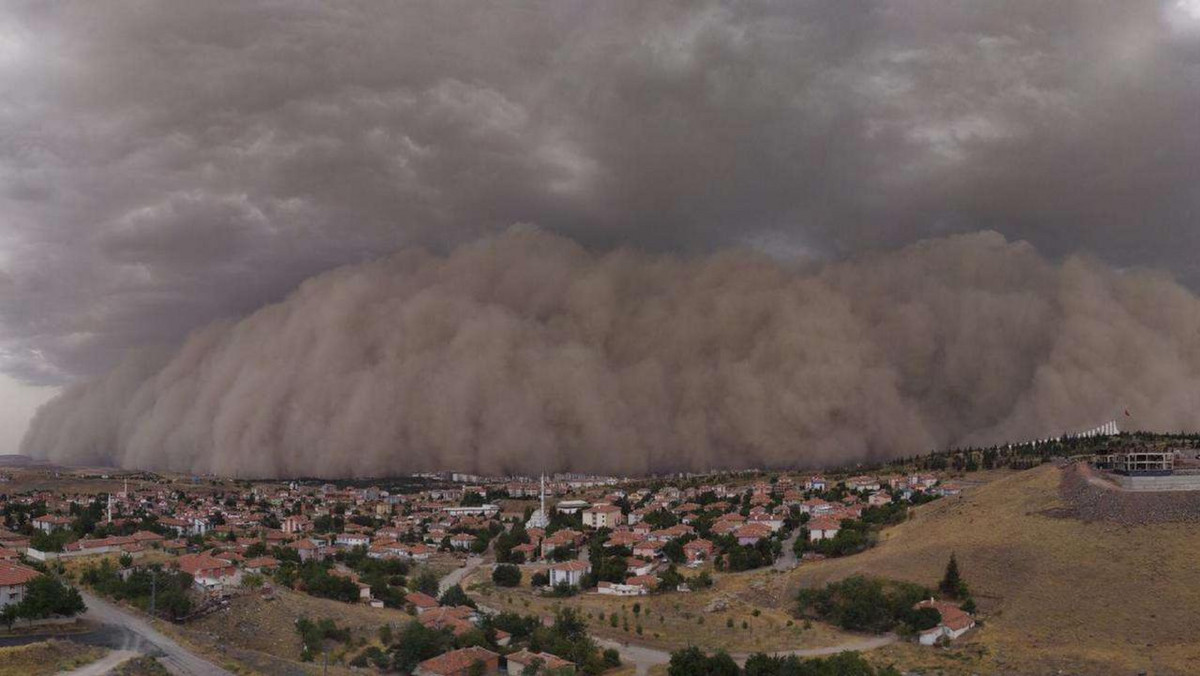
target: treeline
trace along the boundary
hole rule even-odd
[[[934,609],[914,609],[915,604],[931,597],[930,589],[911,583],[860,576],[854,576],[838,582],[830,583],[825,588],[801,590],[798,596],[798,612],[803,617],[825,621],[847,630],[875,633],[895,631],[904,635],[936,626],[940,620],[940,614]]]
[[[381,629],[380,638],[385,647],[370,646],[350,661],[352,666],[374,665],[380,669],[411,673],[419,663],[455,649],[477,646],[503,654],[514,652],[519,645],[535,652],[547,652],[577,664],[579,673],[597,675],[621,665],[619,655],[614,649],[602,650],[588,634],[586,623],[575,609],[564,608],[557,613],[552,624],[546,626],[539,617],[507,613],[482,617],[479,626],[456,637],[450,630],[426,627],[417,621],[409,622],[397,632],[388,627]],[[337,627],[330,622],[328,627],[310,624],[304,628],[312,638],[304,638],[307,646],[311,640],[345,640]],[[506,647],[497,643],[497,630],[510,634],[510,644]]]
[[[1091,437],[1064,436],[1039,443],[1002,444],[986,447],[955,448],[923,455],[896,458],[888,463],[889,468],[909,467],[921,471],[950,470],[967,472],[1000,468],[1027,469],[1041,464],[1053,458],[1080,455],[1110,453],[1131,445],[1160,445],[1193,449],[1200,449],[1200,433],[1189,432],[1163,433],[1132,431],[1116,435]]]
[[[91,564],[83,569],[79,580],[99,593],[113,599],[126,601],[144,611],[149,611],[153,595],[156,614],[160,613],[171,619],[179,619],[189,614],[194,606],[187,592],[193,584],[193,576],[181,571],[164,568],[159,565],[131,570],[122,575],[109,559],[104,559],[98,564]]]
[[[744,667],[739,667],[732,657],[723,651],[710,655],[695,646],[672,652],[668,668],[668,676],[900,676],[900,672],[890,666],[877,669],[856,652],[844,652],[828,658],[801,658],[793,655],[781,656],[756,653],[747,659]]]

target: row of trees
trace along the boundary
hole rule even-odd
[[[796,656],[774,656],[761,653],[754,654],[747,659],[744,668],[738,666],[731,656],[723,652],[709,655],[696,646],[672,652],[668,669],[669,676],[899,676],[900,672],[890,666],[877,669],[856,652],[846,652],[827,658],[804,659]]]
[[[931,596],[928,589],[916,584],[859,576],[854,576],[838,582],[830,583],[825,588],[801,590],[798,597],[800,615],[829,622],[847,630],[882,633],[894,630],[902,634],[909,634],[936,626],[940,620],[940,614],[932,608],[915,609],[914,605]]]
[[[410,674],[420,662],[457,648],[479,646],[501,653],[514,649],[519,643],[534,652],[548,652],[575,663],[580,673],[592,675],[601,673],[620,665],[619,654],[614,650],[601,650],[587,632],[587,624],[575,610],[567,608],[559,611],[550,626],[545,626],[538,617],[507,613],[484,617],[479,627],[456,637],[448,630],[429,628],[415,621],[409,623],[397,632],[381,632],[381,641],[387,646],[385,651],[364,650],[361,662]],[[497,629],[511,634],[511,644],[507,649],[496,644]]]

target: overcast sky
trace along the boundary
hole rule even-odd
[[[1195,290],[1200,283],[1200,0],[837,2],[317,2],[52,2],[11,0],[0,5],[0,372],[0,452],[10,451],[28,413],[56,386],[108,370],[132,348],[168,347],[215,318],[240,316],[282,296],[316,273],[417,243],[439,251],[518,222],[535,223],[598,251],[625,244],[655,252],[707,252],[735,245],[763,249],[777,257],[828,260],[941,235],[991,229],[1053,257],[1084,251],[1117,266],[1161,267]]]

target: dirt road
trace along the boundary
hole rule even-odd
[[[63,676],[105,676],[129,659],[136,657],[141,653],[129,650],[116,650],[95,662],[64,673]]]
[[[130,645],[124,649],[155,655],[169,671],[177,676],[233,676],[229,672],[188,650],[170,638],[153,628],[148,622],[131,612],[80,589],[80,594],[88,607],[84,617],[100,623],[121,627],[131,634]]]
[[[464,566],[454,570],[440,580],[438,592],[439,596],[451,587],[460,584],[465,577],[485,562],[485,557],[481,556],[472,556],[466,561]]]
[[[669,664],[671,654],[667,651],[631,643],[624,643],[593,637],[602,648],[613,648],[619,651],[623,663],[635,666],[637,674],[646,674],[653,666]],[[779,656],[794,655],[800,657],[817,657],[833,655],[843,652],[854,651],[860,652],[879,648],[895,642],[898,637],[893,634],[887,634],[882,636],[866,638],[837,645],[818,648],[771,652]],[[731,655],[738,664],[743,665],[750,654],[736,653]]]

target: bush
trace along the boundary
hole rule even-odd
[[[465,592],[459,585],[453,585],[446,590],[438,600],[441,605],[446,606],[467,606],[472,608],[476,608],[476,604]]]
[[[531,581],[531,585],[534,587],[544,587],[549,585],[549,575],[543,572],[532,574]]]
[[[563,582],[554,586],[551,591],[550,596],[557,598],[566,598],[574,596],[579,593],[579,587]]]
[[[880,633],[892,630],[901,622],[912,623],[914,605],[929,596],[928,590],[915,584],[855,576],[836,583],[832,583],[821,589],[807,589],[800,592],[798,599],[800,614],[827,620],[847,630]]]
[[[493,570],[492,579],[495,584],[502,587],[515,587],[519,586],[522,576],[520,569],[517,566],[509,564],[499,564]]]
[[[13,612],[18,617],[26,619],[43,619],[53,615],[73,616],[87,610],[79,591],[48,575],[42,575],[28,582],[23,600],[16,605]]]

